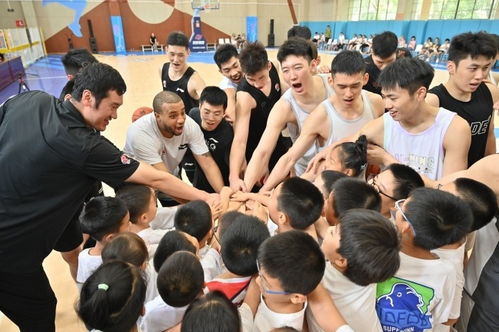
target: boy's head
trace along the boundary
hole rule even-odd
[[[361,209],[353,209],[344,213],[340,219],[340,223],[336,226],[329,227],[323,242],[322,248],[327,259],[340,271],[353,282],[362,286],[381,282],[393,276],[399,268],[400,262],[399,254],[400,246],[397,230],[391,222],[376,211]]]
[[[209,332],[219,332],[240,331],[241,327],[241,320],[237,309],[229,299],[222,293],[218,291],[212,291],[194,300],[187,309],[183,318],[181,326],[181,332],[196,332],[200,331]]]
[[[360,96],[363,86],[368,82],[369,78],[368,74],[366,72],[366,65],[362,56],[359,52],[355,51],[345,50],[336,55],[331,64],[331,74],[330,85],[334,90],[340,101],[346,104],[346,106],[351,106]]]
[[[473,33],[469,32],[457,35],[453,37],[448,50],[448,60],[447,67],[450,76],[450,80],[461,90],[468,93],[473,93],[487,76],[492,65],[495,61],[497,52],[497,44],[493,36],[485,32]]]
[[[386,31],[382,33],[377,35],[373,38],[372,45],[372,59],[375,66],[382,70],[388,65],[396,60],[396,52],[398,44],[398,40],[396,35],[390,31]]]
[[[349,176],[356,177],[360,177],[366,173],[364,171],[367,166],[367,139],[365,135],[361,135],[356,142],[344,142],[334,147],[328,155],[326,161],[326,169],[343,172]]]
[[[108,242],[104,247],[101,254],[102,260],[105,263],[112,260],[120,260],[131,264],[140,268],[147,264],[148,258],[148,250],[143,239],[135,233],[129,232],[117,234],[110,242]]]
[[[395,203],[395,222],[403,237],[412,238],[414,244],[419,247],[428,250],[432,250],[443,246],[461,241],[470,229],[473,221],[471,210],[460,198],[449,193],[440,190],[425,188],[416,188],[409,196],[408,200],[400,200]]]
[[[457,179],[441,187],[440,189],[456,195],[469,205],[473,216],[473,223],[471,227],[470,232],[478,230],[490,222],[497,212],[497,202],[495,193],[490,187],[478,181],[467,178],[457,178]]]
[[[117,198],[111,197],[98,196],[93,198],[86,203],[79,217],[82,232],[88,234],[97,241],[104,243],[112,238],[118,233],[129,231],[129,214],[124,202]]]
[[[348,210],[356,208],[361,208],[380,211],[381,205],[381,198],[374,188],[365,182],[359,179],[349,177],[345,177],[336,181],[330,194],[329,197],[325,203],[325,212],[327,221],[330,225],[334,225],[338,223],[338,219]]]
[[[289,297],[289,301],[296,304],[303,303],[306,299],[306,295],[312,292],[320,282],[323,276],[325,268],[325,261],[324,256],[317,242],[310,235],[301,231],[294,230],[287,232],[278,234],[265,240],[259,249],[258,256],[259,277],[257,280],[262,294],[267,301],[279,300],[280,301],[284,300],[283,296]]]
[[[190,252],[180,251],[171,255],[162,265],[158,273],[157,282],[157,286],[159,294],[165,303],[173,307],[182,307],[187,305],[200,295],[204,286],[204,273],[200,262],[197,256]]]
[[[345,173],[337,171],[329,170],[325,170],[321,172],[320,176],[317,176],[314,182],[314,184],[321,192],[323,196],[324,200],[327,200],[333,188],[334,183],[341,178],[348,177]]]
[[[259,41],[254,43],[249,43],[241,52],[239,58],[242,70],[248,83],[258,89],[263,89],[269,78],[269,72],[272,66],[268,59],[267,53],[263,45]]]
[[[150,221],[151,221],[155,218],[157,211],[157,201],[155,191],[151,188],[145,185],[134,183],[125,183],[116,190],[116,197],[122,200],[126,205],[130,214],[130,221],[134,224],[143,224],[148,226]]]
[[[218,47],[214,55],[214,60],[218,67],[221,74],[227,78],[235,84],[239,84],[242,77],[242,71],[239,60],[239,55],[237,50],[235,46],[231,44],[223,44]]]
[[[198,250],[198,243],[196,239],[188,234],[177,230],[173,230],[166,233],[162,238],[159,243],[154,256],[153,261],[154,269],[158,272],[165,261],[169,257],[174,253],[178,251],[187,251],[196,254]]]
[[[174,218],[174,224],[176,229],[189,234],[196,238],[199,242],[201,247],[203,247],[206,241],[211,235],[213,224],[211,210],[209,206],[205,201],[195,200],[196,201],[191,201],[180,207],[177,211]]]
[[[246,215],[238,211],[234,210],[233,211],[229,211],[223,214],[219,219],[217,228],[216,233],[217,238],[220,239],[222,238],[226,230],[240,217]]]
[[[287,38],[289,39],[294,37],[298,37],[302,38],[306,40],[310,40],[312,36],[311,32],[309,28],[305,26],[300,26],[296,25],[294,26],[288,30],[287,34]]]
[[[369,182],[381,196],[381,213],[386,217],[390,217],[390,211],[394,206],[395,201],[402,199],[407,198],[412,190],[420,187],[424,187],[424,183],[422,178],[415,170],[408,166],[403,164],[390,164],[385,170],[374,177]]]
[[[317,56],[316,51],[314,55],[314,46],[311,41],[300,38],[290,38],[283,43],[280,47],[277,54],[277,58],[281,65],[281,71],[285,82],[292,88],[295,93],[304,93],[304,86],[311,86],[312,82],[313,76],[316,71],[317,62],[315,60]]]
[[[256,258],[257,260],[258,249],[263,241],[270,237],[268,229],[258,218],[244,215],[240,217],[225,231],[221,240],[221,253],[222,259],[227,269],[234,274],[241,276],[250,276],[257,273]]]
[[[227,106],[227,94],[222,90],[218,87],[214,86],[208,86],[203,89],[199,101],[199,108],[201,120],[201,125],[203,129],[208,131],[212,131],[216,129],[223,119],[225,114],[225,110]]]
[[[286,180],[275,189],[271,197],[271,202],[268,206],[270,218],[279,226],[279,232],[286,231],[292,229],[298,229],[303,230],[310,226],[320,217],[324,202],[321,192],[309,181],[297,177],[293,177]]]
[[[181,70],[185,66],[187,58],[190,54],[189,49],[189,41],[187,37],[181,32],[176,31],[169,34],[167,38],[167,48],[166,50],[168,59],[170,63],[174,70]]]
[[[70,80],[74,78],[77,72],[78,72],[84,67],[92,63],[99,62],[87,49],[73,49],[69,51],[61,58],[68,80]]]

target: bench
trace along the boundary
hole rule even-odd
[[[144,54],[147,50],[148,51],[154,52],[153,46],[149,44],[143,44],[145,45],[141,45],[142,51]],[[158,44],[156,47],[157,50],[163,52],[164,50],[164,45],[162,44]]]

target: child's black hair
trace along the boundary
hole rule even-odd
[[[105,235],[115,233],[119,231],[123,218],[127,215],[128,211],[124,202],[117,198],[113,197],[98,196],[93,198],[86,203],[79,217],[79,221],[80,221],[82,232],[88,234],[97,241],[101,241]]]
[[[105,245],[102,251],[101,255],[103,263],[114,260],[118,260],[126,262],[138,267],[140,267],[149,259],[147,247],[143,239],[135,233],[129,232],[125,232],[117,235]]]
[[[196,248],[179,230],[173,230],[168,232],[163,236],[158,245],[154,255],[153,262],[154,268],[157,273],[165,261],[169,257],[174,253],[178,251],[188,251],[196,255]]]
[[[136,183],[125,183],[116,189],[116,197],[122,200],[126,205],[130,214],[130,221],[135,224],[138,222],[138,218],[148,210],[151,199],[155,199],[155,194],[153,190],[149,187],[145,185]]]
[[[157,283],[158,292],[165,303],[174,307],[182,307],[190,304],[193,300],[199,296],[204,286],[204,272],[198,257],[193,253],[185,251],[180,251],[172,254],[163,264],[158,272]]]
[[[187,233],[195,237],[200,243],[212,228],[212,219],[211,210],[208,204],[204,201],[199,200],[195,200],[187,203],[179,208],[176,213],[174,219],[174,224],[176,229]]]
[[[82,287],[79,300],[75,306],[76,312],[85,325],[88,330],[99,330],[109,332],[118,332],[129,331],[135,326],[138,319],[142,312],[144,304],[146,292],[146,284],[139,269],[133,265],[120,261],[112,261],[103,264],[86,280]]]

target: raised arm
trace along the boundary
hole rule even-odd
[[[132,182],[144,184],[152,187],[172,196],[187,200],[203,200],[209,202],[218,199],[218,194],[208,194],[208,193],[197,189],[185,183],[176,177],[164,171],[160,171],[145,163],[141,162],[136,171],[125,181],[128,182]]]
[[[232,88],[227,88],[223,91],[226,93],[227,97],[227,107],[225,111],[225,120],[232,124],[235,122],[236,110],[236,89]]]
[[[326,132],[328,131],[327,120],[327,114],[322,105],[319,105],[317,109],[313,111],[305,121],[299,137],[292,146],[279,160],[272,171],[264,185],[262,186],[261,191],[269,191],[275,187],[287,176],[298,159],[302,157],[318,137],[328,138]]]
[[[220,192],[220,191],[224,185],[223,179],[220,171],[218,166],[209,152],[207,152],[203,154],[193,154],[197,162],[201,168],[211,186],[216,192]]]
[[[443,172],[442,176],[448,175],[454,172],[466,169],[468,162],[467,158],[469,149],[471,142],[471,131],[467,121],[457,115],[456,115],[449,126],[444,138],[444,142],[443,142],[445,154],[443,168]]]
[[[271,111],[268,118],[265,130],[261,138],[257,147],[253,153],[251,159],[248,164],[244,177],[244,182],[247,190],[251,190],[255,184],[268,170],[268,164],[273,151],[277,143],[280,133],[285,127],[287,122],[291,122],[295,118],[288,102],[281,98],[274,106]]]
[[[245,154],[248,136],[251,111],[256,105],[256,101],[246,92],[241,91],[237,93],[236,113],[236,117],[234,125],[234,139],[231,148],[229,165],[230,169],[229,178],[230,186],[233,191],[246,190],[243,180],[241,178],[242,169],[245,162]]]
[[[199,100],[201,94],[206,85],[204,81],[201,77],[197,71],[192,74],[192,75],[188,82],[187,87],[190,96],[195,99]]]

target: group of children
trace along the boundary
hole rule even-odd
[[[489,139],[493,128],[492,104],[499,98],[498,88],[483,83],[499,45],[486,33],[455,36],[449,50],[451,81],[426,93],[433,78],[433,69],[420,59],[395,59],[397,37],[388,31],[373,38],[373,54],[366,60],[356,51],[345,50],[334,57],[329,75],[318,74],[320,58],[309,40],[291,37],[277,51],[281,74],[259,43],[250,43],[239,53],[232,45],[221,45],[213,57],[224,78],[220,87],[204,87],[204,81],[184,62],[188,51],[181,33],[169,35],[167,50],[170,61],[162,70],[163,91],[154,98],[153,113],[142,116],[129,127],[125,150],[130,156],[148,162],[156,168],[176,174],[183,168],[194,186],[205,191],[219,193],[220,205],[195,200],[176,207],[166,207],[175,198],[140,184],[124,184],[116,189],[116,197],[96,197],[87,202],[80,215],[81,230],[95,239],[95,245],[80,252],[76,280],[82,291],[76,310],[89,330],[121,331],[233,331],[450,331],[460,317],[461,299],[465,282],[465,257],[472,244],[470,234],[497,220],[497,172],[489,167],[498,161],[497,155],[486,156],[496,144]],[[477,104],[490,108],[484,119],[475,121]],[[482,171],[495,179],[485,186]],[[156,207],[158,198],[165,207]],[[376,172],[370,165],[381,166]],[[362,89],[367,84],[373,92]]]

